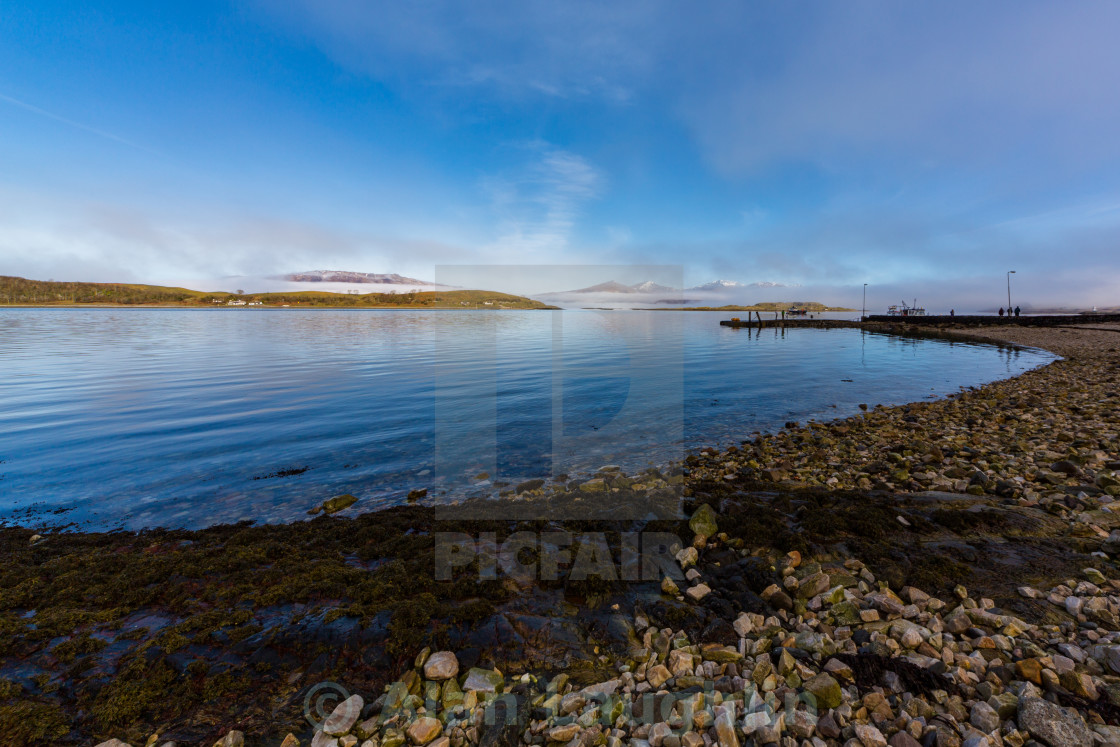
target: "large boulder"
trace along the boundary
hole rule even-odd
[[[471,668],[468,672],[467,676],[462,686],[463,691],[492,692],[497,692],[501,690],[504,684],[504,678],[500,673],[494,670],[489,670],[478,668]]]
[[[1081,716],[1073,708],[1063,708],[1041,698],[1029,697],[1021,700],[1018,712],[1018,723],[1021,729],[1027,730],[1031,736],[1052,747],[1083,747],[1094,743],[1093,734]]]
[[[689,524],[690,529],[696,534],[701,536],[706,539],[715,534],[718,530],[715,511],[707,504],[701,504],[695,511],[690,519]]]
[[[840,686],[836,680],[827,674],[821,672],[804,683],[804,689],[814,695],[818,709],[832,709],[840,706],[843,699],[843,694]]]
[[[322,725],[322,731],[329,735],[345,735],[352,729],[360,716],[364,705],[363,698],[356,693],[340,703]]]
[[[407,728],[406,732],[410,740],[417,745],[426,745],[434,739],[439,736],[442,730],[442,723],[436,718],[426,716],[418,719]]]
[[[430,656],[424,665],[424,675],[427,680],[442,681],[455,677],[459,670],[459,664],[456,655],[449,651],[439,651]]]

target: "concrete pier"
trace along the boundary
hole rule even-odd
[[[1120,322],[1120,314],[1084,314],[1080,315],[1043,315],[1014,317],[993,315],[940,315],[912,316],[870,315],[864,318],[865,322],[933,326],[948,325],[971,326],[1015,325],[1050,327]]]

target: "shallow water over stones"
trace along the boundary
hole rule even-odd
[[[837,330],[723,329],[720,313],[612,312],[465,312],[129,309],[0,309],[0,355],[6,371],[0,386],[0,518],[93,528],[162,526],[194,528],[220,522],[293,520],[335,495],[355,495],[351,514],[406,502],[411,494],[435,502],[462,491],[493,495],[507,485],[615,464],[630,472],[668,462],[701,445],[736,443],[757,430],[779,429],[786,421],[827,420],[858,412],[859,405],[922,400],[1018,373],[1053,359],[1041,352]]]

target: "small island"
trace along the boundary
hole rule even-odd
[[[763,302],[750,305],[701,306],[689,307],[680,306],[656,308],[644,308],[639,310],[670,311],[737,311],[760,312],[787,312],[794,309],[810,313],[835,312],[854,312],[858,309],[828,306],[817,302]]]
[[[537,310],[558,308],[523,296],[483,290],[457,290],[390,292],[355,294],[308,291],[245,294],[241,293],[195,291],[185,288],[135,284],[39,281],[0,275],[0,306],[89,306],[257,308],[262,307],[335,308]]]

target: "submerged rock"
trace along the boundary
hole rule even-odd
[[[323,513],[330,515],[340,512],[348,508],[357,502],[358,498],[350,494],[344,494],[329,499],[320,506]]]

